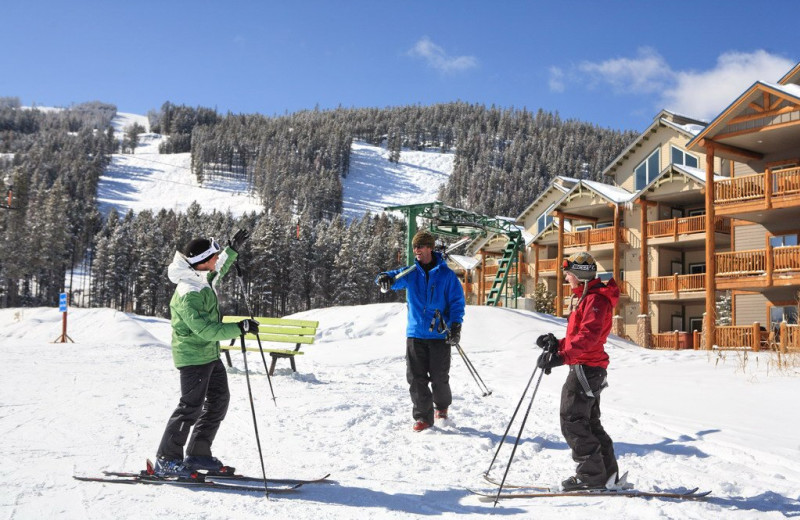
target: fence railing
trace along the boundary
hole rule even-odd
[[[716,276],[730,276],[760,274],[765,272],[767,267],[767,257],[765,248],[758,250],[752,250],[716,253],[716,263],[717,269]]]
[[[653,238],[669,236],[674,236],[695,233],[702,233],[706,230],[704,214],[699,216],[685,217],[649,222],[647,226],[648,233],[648,237]],[[722,233],[730,233],[730,219],[719,217],[715,219],[715,231]]]
[[[673,274],[675,275],[660,277],[652,277],[648,278],[648,289],[649,293],[677,293],[681,291],[699,291],[705,289],[705,274],[699,274],[681,275]]]
[[[740,202],[747,202],[767,197],[768,176],[772,175],[768,183],[772,186],[768,193],[772,199],[800,193],[800,167],[793,167],[780,170],[749,175],[716,181],[714,187],[715,204],[722,205]]]
[[[767,249],[727,252],[716,254],[717,271],[716,276],[747,276],[800,271],[800,246],[784,246],[780,247],[771,247]]]
[[[606,227],[608,228],[590,229],[574,232],[564,233],[564,247],[587,246],[614,243],[614,227]],[[621,242],[626,242],[626,229],[620,226],[619,231],[619,238]]]
[[[695,332],[684,332],[675,331],[671,332],[657,333],[651,336],[651,343],[650,348],[657,349],[690,349],[699,347],[700,335],[699,331]]]

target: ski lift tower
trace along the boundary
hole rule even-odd
[[[417,217],[429,221],[429,230],[435,234],[453,238],[469,237],[473,239],[492,233],[507,236],[507,242],[488,296],[485,305],[496,306],[506,286],[510,272],[516,265],[516,279],[519,280],[519,266],[517,262],[518,252],[524,249],[525,245],[521,230],[509,220],[479,214],[447,206],[439,201],[428,203],[386,207],[384,211],[400,211],[405,215],[407,222],[407,263],[411,265],[414,261],[412,239],[418,230]]]

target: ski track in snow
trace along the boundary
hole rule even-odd
[[[494,394],[483,399],[456,353],[450,374],[454,397],[450,419],[425,432],[413,433],[404,360],[405,305],[396,303],[312,310],[294,316],[321,321],[317,339],[297,361],[299,373],[292,373],[286,360],[280,360],[273,380],[278,406],[270,399],[264,367],[258,354],[247,355],[266,468],[271,477],[315,477],[331,472],[332,483],[303,486],[298,493],[265,499],[257,494],[77,482],[72,474],[97,475],[103,470],[139,470],[157,447],[164,425],[178,398],[178,375],[171,362],[169,321],[103,309],[71,309],[68,330],[76,344],[50,344],[60,332],[61,314],[50,308],[0,309],[0,347],[6,369],[0,391],[0,432],[3,453],[15,470],[0,474],[0,518],[132,518],[150,517],[251,518],[377,518],[510,516],[528,518],[762,519],[800,515],[800,471],[796,469],[798,418],[786,413],[787,396],[798,395],[798,376],[768,369],[768,356],[752,354],[746,371],[731,358],[718,364],[711,354],[693,351],[657,352],[643,350],[614,337],[609,341],[611,386],[603,393],[603,423],[615,442],[620,468],[639,489],[677,491],[696,486],[714,491],[706,502],[585,497],[513,500],[494,508],[471,495],[465,488],[487,488],[482,480],[539,354],[532,339],[545,332],[563,333],[564,321],[524,311],[467,306],[462,345]],[[542,379],[508,476],[508,482],[557,484],[575,469],[558,426],[558,402],[565,371],[562,367]],[[235,367],[229,370],[232,403],[215,442],[215,454],[247,475],[261,474],[241,354],[232,351]],[[491,474],[501,478],[528,402],[526,398]]]

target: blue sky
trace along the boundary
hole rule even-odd
[[[643,130],[662,107],[703,119],[711,119],[754,80],[776,81],[800,59],[800,47],[795,30],[782,20],[798,18],[800,7],[794,0],[772,0],[768,5],[750,0],[702,1],[435,1],[288,0],[274,1],[115,1],[5,0],[0,43],[0,96],[18,96],[24,105],[64,106],[94,99],[114,103],[121,112],[145,113],[167,102],[216,108],[219,112],[277,114],[311,108],[376,107],[461,101],[508,107],[558,111],[562,118],[575,118],[611,128]]]

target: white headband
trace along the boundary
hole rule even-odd
[[[192,257],[187,257],[187,261],[192,265],[200,263],[221,251],[221,249],[217,241],[212,237],[210,240],[210,247],[206,250]]]

